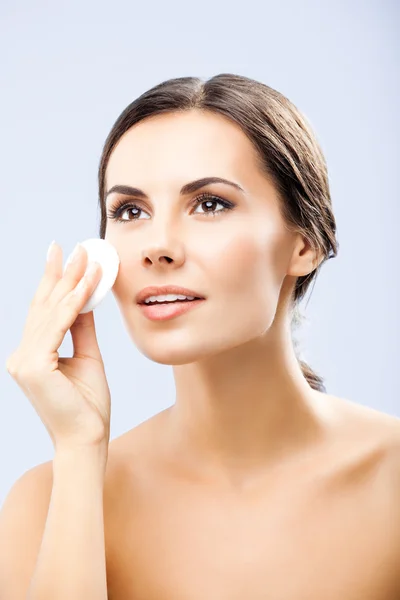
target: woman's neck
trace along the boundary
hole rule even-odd
[[[325,395],[312,389],[304,378],[290,339],[273,340],[271,335],[267,338],[258,338],[228,351],[191,364],[174,366],[174,375],[176,387],[176,403],[166,411],[163,442],[168,453],[197,471],[208,472],[210,476],[240,482],[295,454],[300,450],[318,442],[325,436],[327,416],[323,401]]]

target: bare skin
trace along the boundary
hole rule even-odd
[[[126,131],[111,155],[106,174],[106,191],[119,184],[142,190],[144,194],[111,192],[106,199],[108,214],[106,237],[116,248],[122,261],[113,292],[132,340],[142,353],[156,363],[172,365],[176,390],[174,405],[111,443],[105,494],[105,519],[109,600],[299,600],[392,600],[400,596],[399,574],[400,544],[399,420],[344,400],[312,391],[300,369],[291,340],[289,302],[298,277],[313,272],[321,259],[300,233],[288,228],[281,214],[275,188],[259,168],[253,146],[239,127],[220,116],[193,111],[182,114],[167,114],[146,120]],[[137,292],[146,285],[180,284],[207,298],[199,307],[167,322],[148,321],[134,301]],[[207,184],[204,190],[233,204],[233,210],[221,211],[216,200],[207,206],[219,215],[205,216],[205,205],[193,205],[199,191],[180,195],[181,186],[209,175],[222,177],[240,185],[243,192],[222,183]],[[125,203],[117,221],[111,211],[121,199]]]
[[[303,375],[292,345],[289,304],[297,278],[311,273],[321,261],[314,248],[283,220],[275,188],[260,170],[253,148],[241,129],[221,116],[193,112],[182,114],[167,114],[143,121],[126,132],[112,152],[106,173],[106,191],[118,185],[144,190],[109,193],[106,237],[117,249],[121,262],[113,291],[129,333],[138,349],[152,361],[172,366],[177,396],[174,405],[110,443],[104,488],[104,526],[109,600],[382,600],[400,599],[400,419],[311,389]],[[136,294],[147,285],[182,285],[205,297],[204,302],[179,317],[161,322],[149,321],[135,302]],[[181,195],[180,190],[190,182],[215,176],[236,182],[243,191],[219,181]],[[232,207],[213,216],[206,216],[203,208],[218,209],[219,197]],[[197,195],[206,191],[213,196],[196,205]],[[126,202],[115,219],[116,201]],[[140,402],[140,398],[127,398],[127,402]]]
[[[105,487],[105,527],[109,600],[204,600],[241,600],[245,598],[283,600],[393,600],[400,597],[400,420],[396,418],[333,396],[321,394],[325,403],[332,407],[331,416],[322,439],[307,451],[269,467],[259,478],[240,485],[210,477],[200,470],[189,470],[185,459],[167,451],[163,443],[171,409],[162,412],[111,442],[109,463]]]

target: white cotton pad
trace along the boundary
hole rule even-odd
[[[102,271],[102,275],[100,280],[94,291],[86,303],[81,310],[79,314],[88,313],[98,306],[113,286],[118,273],[120,261],[118,254],[114,246],[104,239],[92,238],[79,243],[84,247],[87,252],[88,258],[88,267],[91,262],[97,262],[101,265]],[[64,272],[71,259],[71,254],[67,260],[64,267]]]

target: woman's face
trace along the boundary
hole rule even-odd
[[[197,111],[152,117],[135,125],[124,134],[113,151],[106,171],[106,192],[116,185],[132,186],[143,191],[147,198],[112,193],[105,199],[108,216],[120,200],[130,205],[118,215],[122,222],[108,217],[105,236],[115,247],[120,257],[120,267],[113,291],[132,340],[142,353],[155,362],[172,365],[187,364],[244,343],[264,334],[273,323],[284,278],[288,275],[296,239],[286,226],[279,211],[278,198],[273,186],[258,169],[255,152],[250,142],[238,126],[221,116]],[[207,299],[196,308],[166,321],[150,321],[135,302],[135,295],[147,285],[177,285],[194,290]],[[241,186],[243,192],[227,184],[219,183],[210,184],[196,192],[180,195],[181,187],[195,180],[212,176],[226,179]],[[216,198],[204,197],[199,205],[194,204],[197,197],[205,192]]]

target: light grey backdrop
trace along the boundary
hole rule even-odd
[[[256,78],[282,92],[302,110],[313,126],[327,158],[334,209],[338,224],[339,256],[325,264],[308,302],[302,303],[309,321],[302,333],[304,356],[315,370],[325,376],[327,391],[399,416],[399,273],[399,81],[399,4],[394,1],[248,1],[235,4],[231,2],[150,2],[147,7],[143,3],[75,0],[63,3],[32,0],[16,1],[2,0],[0,35],[1,76],[0,115],[1,214],[0,221],[1,265],[0,395],[1,407],[0,434],[0,504],[15,480],[28,469],[53,457],[53,446],[43,423],[4,367],[7,358],[19,343],[29,303],[42,274],[48,245],[54,237],[68,254],[77,241],[97,235],[99,220],[97,205],[97,169],[103,142],[117,116],[136,96],[167,78],[191,75],[207,78],[224,71]],[[126,334],[114,299],[111,293],[95,313],[98,335],[112,393],[111,440],[174,402],[172,367],[153,363],[139,353]],[[62,356],[71,351],[69,333],[60,350]]]

